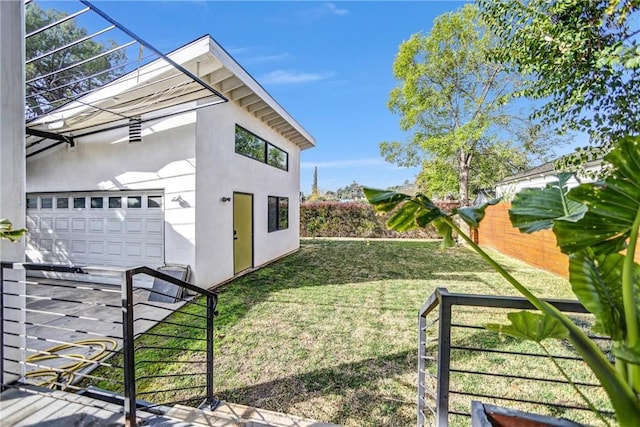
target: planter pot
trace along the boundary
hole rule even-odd
[[[472,427],[570,427],[585,427],[582,425],[569,420],[555,418],[533,414],[483,403],[476,401],[472,401]]]

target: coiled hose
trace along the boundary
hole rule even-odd
[[[43,352],[47,354],[35,354],[26,358],[26,363],[37,363],[64,357],[67,358],[79,359],[76,362],[58,367],[47,368],[30,371],[25,374],[26,378],[47,378],[35,385],[52,389],[57,389],[66,390],[67,386],[73,383],[77,372],[87,367],[92,365],[108,356],[117,346],[117,341],[110,339],[90,339],[78,341],[68,344],[62,344],[49,348]],[[82,346],[99,346],[99,351],[89,357],[85,355],[72,353],[56,354],[66,350],[76,348]]]

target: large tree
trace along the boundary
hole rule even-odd
[[[121,67],[125,59],[125,51],[116,51],[81,64],[80,63],[116,47],[116,42],[87,40],[48,55],[46,54],[86,37],[88,33],[85,28],[78,27],[73,19],[28,37],[25,45],[27,62],[25,70],[27,83],[26,90],[26,109],[29,120],[62,105],[79,95],[101,86],[123,72]],[[69,15],[54,9],[43,10],[36,3],[29,3],[25,9],[25,26],[27,34],[40,29]]]
[[[385,142],[381,143],[381,154],[389,161],[402,166],[423,166],[417,180],[421,190],[435,197],[451,195],[458,198],[463,205],[468,205],[470,191],[491,186],[502,178],[529,167],[532,156],[544,156],[553,140],[541,138],[542,127],[528,120],[528,114],[516,114],[517,108],[504,104],[505,97],[518,88],[520,83],[516,76],[506,73],[503,64],[486,59],[496,41],[481,19],[476,5],[468,4],[456,12],[444,14],[436,19],[429,34],[416,33],[402,43],[392,68],[399,85],[391,91],[388,106],[393,112],[401,115],[401,129],[414,132],[409,143]]]
[[[640,0],[481,0],[483,15],[497,35],[500,42],[493,58],[506,64],[512,71],[525,74],[528,78],[519,95],[542,100],[544,104],[536,113],[544,122],[555,125],[560,130],[576,130],[589,133],[591,153],[582,151],[583,159],[599,155],[610,148],[612,142],[624,135],[638,135],[640,130],[640,48],[638,43],[640,31]]]

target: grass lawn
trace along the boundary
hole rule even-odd
[[[466,248],[456,248],[441,252],[437,242],[398,241],[350,241],[304,240],[298,252],[219,288],[219,315],[215,321],[215,391],[222,400],[303,416],[348,426],[415,426],[416,413],[417,311],[437,287],[445,287],[451,292],[502,295],[518,294],[477,256]],[[501,382],[488,377],[458,378],[452,376],[452,387],[471,387],[480,392],[509,388],[516,394],[570,404],[583,403],[568,390],[551,393],[540,385],[537,390],[516,381]],[[573,299],[567,280],[495,254],[513,275],[527,283],[539,296]],[[530,367],[517,360],[511,361],[499,354],[470,354],[460,351],[452,355],[452,362],[465,369],[474,369],[537,372],[544,376],[555,376],[554,367],[545,361]],[[529,349],[526,345],[483,330],[472,330],[457,337],[467,344],[520,351]],[[455,313],[455,322],[481,324],[496,317],[491,313],[480,317],[482,310],[459,308]],[[469,411],[468,401],[452,399],[452,409]],[[160,383],[139,384],[139,390],[164,388]],[[591,388],[586,393],[602,404],[603,397]],[[580,367],[576,372],[581,379],[589,380],[589,374]],[[185,350],[182,356],[185,360],[202,356]],[[566,345],[559,343],[553,352],[568,352]],[[169,333],[183,337],[182,331],[174,330]],[[452,424],[468,424],[468,418]],[[163,373],[171,372],[171,368],[163,366]]]

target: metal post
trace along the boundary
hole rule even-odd
[[[440,294],[439,321],[438,354],[437,363],[436,420],[436,427],[448,427],[449,398],[450,362],[451,326],[451,302],[447,293]]]
[[[206,332],[207,347],[206,360],[206,377],[207,385],[206,383],[207,403],[209,405],[213,405],[215,400],[214,395],[214,354],[213,356],[214,348],[214,324],[215,306],[214,297],[210,295],[207,295],[207,316],[206,323],[207,321]]]
[[[426,315],[421,314],[420,312],[418,320],[418,344],[419,348],[418,355],[418,397],[417,395],[418,412],[417,427],[423,427],[426,421],[424,416],[425,404],[425,396],[426,392],[425,385],[426,359],[425,361],[426,351]]]
[[[135,371],[134,325],[133,306],[133,275],[131,270],[125,271],[125,281],[122,288],[123,332],[123,348],[124,370],[124,399],[125,421],[127,427],[136,427],[136,394]]]

